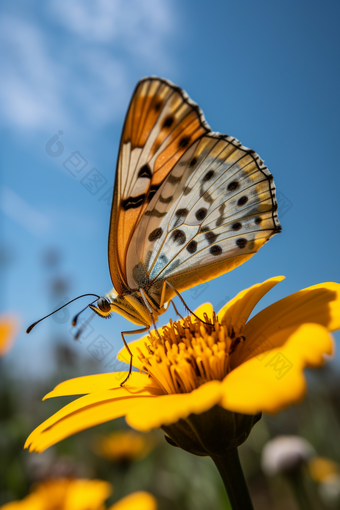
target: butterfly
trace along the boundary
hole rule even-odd
[[[257,154],[243,146],[236,138],[211,131],[200,109],[181,88],[164,79],[149,77],[139,81],[133,94],[123,128],[118,155],[109,231],[108,256],[113,289],[88,306],[100,317],[109,317],[115,311],[142,328],[120,333],[130,355],[130,374],[133,358],[123,335],[146,332],[153,325],[166,310],[176,294],[183,300],[180,292],[232,270],[250,258],[275,234],[281,230],[277,212],[277,203],[273,177]]]

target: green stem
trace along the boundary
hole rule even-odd
[[[233,449],[223,456],[211,456],[220,474],[224,484],[233,510],[253,510],[253,506],[239,459],[237,448]]]

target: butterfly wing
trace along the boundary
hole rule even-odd
[[[126,117],[121,139],[117,167],[109,234],[109,264],[112,281],[117,292],[121,294],[129,288],[126,272],[126,259],[129,243],[147,205],[188,147],[203,135],[210,131],[199,108],[180,88],[165,80],[153,77],[142,80],[137,84]]]
[[[150,296],[159,304],[164,280],[168,280],[179,292],[216,277],[238,266],[254,255],[268,239],[280,230],[273,177],[255,152],[242,146],[238,140],[228,136],[211,133],[200,138],[188,149],[171,171],[146,208],[130,243],[127,259],[127,280],[130,288],[146,287]],[[173,291],[168,287],[165,302],[173,297]]]

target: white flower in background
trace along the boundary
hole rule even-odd
[[[296,469],[313,457],[316,453],[312,445],[306,440],[298,436],[290,436],[282,435],[270,440],[265,446],[262,452],[261,465],[265,474],[269,476],[274,476],[278,474],[286,474]]]

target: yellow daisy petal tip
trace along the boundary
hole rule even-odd
[[[266,293],[270,291],[275,285],[285,279],[285,276],[278,276],[266,280],[261,283],[256,284],[238,293],[235,297],[225,304],[217,314],[221,322],[229,327],[233,326],[235,332],[238,333],[242,328],[248,319],[253,309]]]
[[[210,319],[212,318],[213,314],[213,307],[211,303],[207,302],[199,306],[194,312],[200,319],[204,320],[204,314],[207,314]]]

